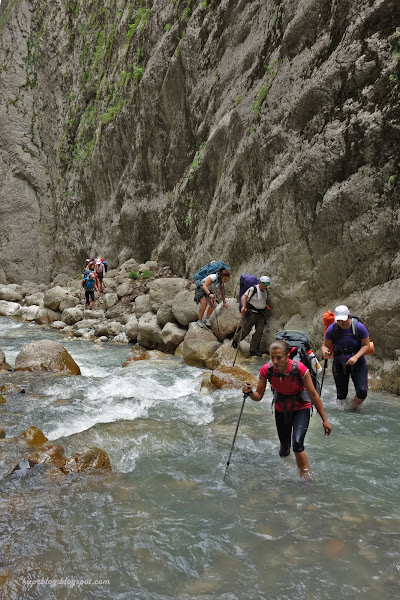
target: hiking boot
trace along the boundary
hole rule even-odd
[[[238,348],[238,342],[234,341],[232,341],[232,344],[231,344],[234,349]]]
[[[197,321],[197,325],[202,328],[204,327],[204,324],[202,320],[198,319]]]
[[[256,350],[250,350],[250,356],[254,356],[261,357],[262,355],[262,353],[260,351]]]
[[[207,328],[211,328],[211,326],[210,319],[208,318],[205,319],[205,324]]]

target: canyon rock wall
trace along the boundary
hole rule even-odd
[[[0,278],[9,282],[24,279],[47,280],[60,271],[79,272],[88,253],[105,254],[113,267],[132,256],[140,262],[152,258],[169,265],[178,275],[187,276],[210,259],[224,259],[233,273],[230,294],[237,293],[239,273],[247,271],[271,276],[271,333],[280,327],[305,328],[316,336],[321,334],[323,310],[344,302],[363,317],[376,341],[380,357],[395,358],[400,336],[400,196],[399,192],[400,6],[397,0],[148,0],[3,0],[0,9],[0,243],[2,258]]]

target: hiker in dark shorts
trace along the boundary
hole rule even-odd
[[[210,327],[210,321],[209,319],[216,305],[216,294],[218,289],[220,292],[224,307],[227,307],[225,296],[224,283],[226,283],[230,276],[230,271],[223,269],[217,273],[212,274],[201,280],[201,285],[196,288],[194,299],[197,304],[200,304],[199,313],[199,317],[197,323],[200,327],[204,327],[204,323],[208,327]],[[206,311],[206,318],[203,324],[203,316]]]

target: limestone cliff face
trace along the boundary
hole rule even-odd
[[[3,275],[8,280],[49,278],[60,270],[79,270],[90,247],[116,263],[133,256],[140,262],[150,257],[169,264],[178,274],[187,275],[211,258],[227,260],[237,281],[241,271],[269,274],[273,282],[271,331],[286,325],[320,333],[322,310],[346,302],[366,320],[383,356],[393,358],[400,334],[400,199],[399,190],[400,8],[398,0],[62,0],[3,0],[0,9],[0,238]]]

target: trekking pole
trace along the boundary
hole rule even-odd
[[[235,442],[239,427],[240,422],[244,408],[245,402],[249,394],[245,393],[243,396],[243,400],[238,420],[233,440],[231,448],[226,466],[224,475],[223,480],[225,480],[225,479],[230,462],[230,461],[234,447]]]
[[[215,310],[215,317],[217,325],[218,335],[218,336],[220,340],[221,342],[221,336],[222,338],[219,326],[219,323],[217,314],[217,310]]]
[[[320,395],[322,394],[322,390],[325,374],[325,372],[327,368],[328,361],[326,358],[324,361],[324,365],[322,377],[321,382],[320,391]]]
[[[235,355],[234,360],[232,366],[233,368],[235,365],[235,363],[237,358],[239,347],[239,346],[241,339],[240,339],[237,346]],[[242,314],[241,317],[241,318],[236,328],[234,336],[235,339],[235,337],[239,328],[240,327],[242,326],[243,316]]]

